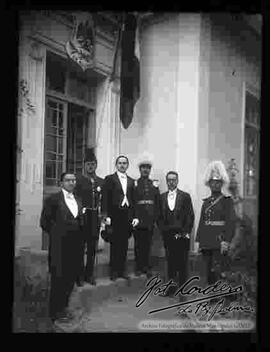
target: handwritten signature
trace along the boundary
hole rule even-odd
[[[202,313],[202,316],[209,314],[208,320],[211,320],[216,313],[225,314],[234,310],[248,312],[252,312],[253,308],[249,307],[235,306],[224,307],[224,299],[219,300],[215,306],[210,305],[209,301],[216,298],[243,293],[243,286],[232,287],[227,283],[220,280],[215,283],[204,288],[194,285],[188,288],[189,285],[196,280],[201,279],[197,276],[194,276],[185,282],[182,286],[178,288],[174,294],[175,297],[179,295],[185,296],[189,296],[195,293],[199,294],[199,297],[191,300],[170,305],[149,311],[148,314],[158,313],[159,312],[174,308],[178,308],[178,314],[185,313],[190,313],[194,312],[196,314]],[[172,279],[165,283],[164,284],[158,275],[151,278],[146,285],[147,289],[142,294],[139,298],[136,303],[137,308],[144,304],[149,297],[151,293],[155,296],[160,295],[164,296],[167,290],[171,286],[178,286]],[[195,306],[194,311],[191,309]]]

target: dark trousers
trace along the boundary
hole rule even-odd
[[[189,260],[188,262],[189,256],[188,258],[189,250],[189,239],[180,238],[176,239],[173,235],[167,235],[164,239],[164,246],[165,246],[168,268],[168,279],[174,280],[180,287],[187,280],[188,274],[188,266]]]
[[[49,313],[51,318],[53,319],[57,319],[59,314],[64,313],[65,308],[67,308],[69,303],[69,298],[74,286],[75,279],[70,276],[66,274],[60,277],[56,275],[56,274],[52,272],[51,277],[51,286],[49,304]]]
[[[119,277],[124,275],[125,271],[126,261],[128,246],[128,240],[130,235],[129,231],[130,227],[130,222],[129,209],[127,208],[120,209],[112,215],[112,227],[113,228],[112,239],[110,243],[110,276],[115,275]]]
[[[136,270],[139,271],[146,272],[150,269],[150,265],[149,261],[150,257],[150,252],[153,234],[153,230],[145,229],[137,229],[134,233],[134,250],[135,256]]]
[[[216,269],[219,262],[220,263],[221,258],[220,249],[202,249],[202,257],[204,264],[204,275],[208,284],[213,284],[219,279],[217,271]]]
[[[94,276],[94,267],[95,263],[96,253],[98,242],[98,238],[93,238],[91,237],[86,241],[87,249],[86,263],[85,270],[85,276],[86,278],[90,278]]]
[[[58,264],[61,268],[55,266],[51,264],[50,268],[51,278],[50,288],[49,309],[49,314],[52,319],[56,319],[59,314],[64,313],[65,308],[68,308],[69,298],[74,286],[77,277],[80,269],[80,251],[82,239],[81,233],[76,231],[67,233],[62,239],[61,242],[61,257]]]
[[[93,276],[94,270],[95,258],[98,241],[98,216],[97,211],[87,210],[84,219],[83,235],[83,239],[80,258],[81,262],[80,277],[81,280],[85,279],[85,280],[89,279]],[[86,250],[86,265],[85,262],[85,248]]]

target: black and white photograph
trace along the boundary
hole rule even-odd
[[[252,333],[257,331],[258,248],[261,121],[262,43],[263,16],[259,13],[231,12],[90,11],[83,10],[18,10],[18,76],[16,118],[16,171],[12,327],[14,333]]]

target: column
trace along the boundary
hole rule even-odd
[[[196,221],[198,217],[198,198],[197,193],[199,150],[198,140],[199,132],[199,113],[200,71],[200,50],[201,28],[201,14],[179,14],[178,60],[178,66],[176,78],[177,82],[176,86],[177,90],[176,108],[177,114],[176,139],[176,152],[175,167],[179,174],[179,188],[187,192],[191,195],[193,205],[194,206]],[[191,241],[191,246],[193,245],[194,233],[194,228]]]
[[[39,249],[41,248],[41,230],[39,226],[39,222],[43,198],[43,175],[44,129],[45,97],[45,58],[46,52],[44,47],[28,37],[29,26],[21,31],[20,52],[19,84],[18,131],[18,140],[20,151],[17,166],[17,191],[16,198],[19,211],[16,220],[16,247],[26,246]]]

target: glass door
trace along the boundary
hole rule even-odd
[[[68,125],[67,148],[67,169],[73,172],[77,175],[83,174],[84,152],[87,146],[88,126],[88,122],[90,110],[85,107],[70,103],[68,106]]]

